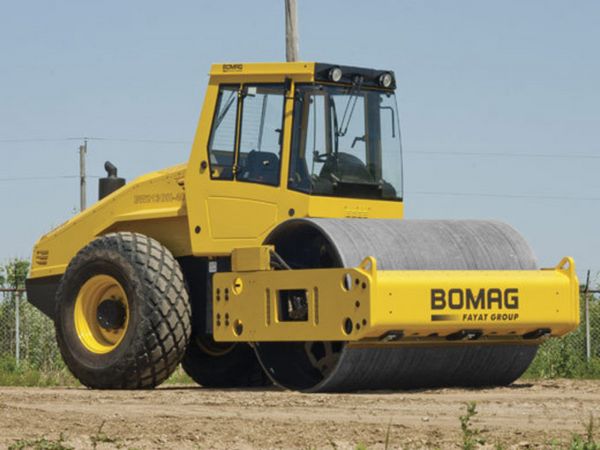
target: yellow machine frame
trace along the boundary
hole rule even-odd
[[[296,83],[315,82],[315,63],[293,63],[237,64],[216,64],[212,66],[204,103],[188,163],[140,177],[110,195],[41,238],[34,248],[30,280],[61,276],[76,253],[98,236],[115,231],[139,232],[159,241],[177,257],[189,256],[206,257],[233,256],[233,272],[215,274],[213,328],[216,341],[338,340],[383,344],[396,341],[400,335],[403,342],[429,343],[456,335],[467,340],[475,334],[490,341],[510,341],[534,331],[533,340],[544,336],[543,330],[550,327],[553,335],[563,335],[579,323],[578,284],[573,262],[567,259],[553,269],[538,271],[377,271],[376,260],[365,255],[366,261],[355,269],[317,269],[274,272],[270,270],[268,247],[261,247],[267,235],[279,224],[293,217],[401,219],[403,215],[403,202],[313,196],[287,189],[294,103],[292,95],[287,95],[284,107],[283,138],[279,186],[272,186],[246,182],[211,179],[207,147],[220,84],[286,83],[292,93]],[[466,309],[461,311],[447,320],[433,320],[429,301],[432,287],[475,289],[491,285],[503,289],[518,288],[522,299],[517,320],[502,316],[497,321],[492,315],[506,312],[492,307],[482,319],[464,320],[462,314],[470,314]],[[306,290],[310,306],[308,321],[295,322],[279,320],[275,303],[279,292],[287,289]],[[352,289],[344,289],[343,277],[352,279]]]
[[[565,258],[554,268],[535,271],[413,271],[378,271],[376,258],[368,257],[354,269],[315,269],[272,271],[269,264],[269,247],[234,250],[232,273],[215,273],[213,291],[213,330],[216,341],[303,341],[309,335],[313,340],[406,345],[460,342],[494,343],[526,340],[530,343],[547,337],[565,335],[579,322],[578,283],[572,258]],[[308,311],[305,320],[286,320],[282,294],[299,291],[307,299]],[[451,293],[452,300],[447,299],[435,309],[431,298],[437,292]],[[463,296],[467,291],[473,294],[469,300]]]

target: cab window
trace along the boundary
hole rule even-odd
[[[315,195],[392,200],[402,200],[402,173],[400,136],[397,120],[397,109],[393,92],[381,89],[363,89],[359,86],[296,85],[290,167],[288,188]]]
[[[220,179],[233,180],[234,155],[236,136],[236,123],[237,117],[239,85],[229,85],[220,87],[208,148],[209,152],[210,168],[211,177],[214,179]]]
[[[283,133],[284,101],[284,85],[244,85],[242,93],[242,105],[238,161],[236,171],[236,180],[241,181],[278,185],[280,176],[280,165]]]

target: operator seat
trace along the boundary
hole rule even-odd
[[[249,181],[253,181],[273,185],[277,185],[279,181],[279,159],[277,155],[273,153],[253,150],[248,153],[245,160],[245,164],[238,179]]]

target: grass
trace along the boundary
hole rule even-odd
[[[578,342],[578,331],[577,333],[558,339],[550,339],[541,346],[536,357],[524,375],[524,378],[535,379],[567,378],[586,379],[600,379],[600,357],[594,357],[588,362],[583,353],[584,346]]]
[[[13,357],[0,357],[0,386],[39,387],[68,386],[80,386],[79,382],[69,371],[64,365],[46,370],[36,368],[24,363],[17,365]],[[196,384],[179,366],[165,383],[169,385],[180,384]]]
[[[589,307],[592,350],[592,359],[587,362],[585,353],[586,345],[584,298],[582,294],[580,304],[581,310],[580,314],[581,324],[576,330],[561,338],[550,339],[540,346],[537,356],[525,374],[525,378],[573,378],[600,379],[600,354],[599,350],[600,334],[600,303],[599,299],[590,298]]]
[[[38,387],[77,386],[82,386],[66,368],[60,370],[44,371],[33,368],[24,367],[20,367],[9,371],[0,369],[0,386]],[[164,384],[168,385],[189,384],[196,384],[181,368],[178,368]]]
[[[178,366],[171,376],[166,380],[164,384],[172,385],[177,384],[192,384],[192,385],[196,384],[184,371],[181,366]]]
[[[36,386],[40,387],[53,386],[76,386],[80,384],[70,373],[65,367],[63,367],[47,370],[43,370],[31,366],[25,362],[17,365],[15,359],[11,357],[2,357],[0,360],[0,386],[14,386],[29,387]]]
[[[466,405],[466,413],[459,417],[462,435],[462,450],[473,450],[477,448],[481,445],[485,445],[485,440],[482,438],[480,430],[473,428],[472,419],[478,414],[475,402],[471,402]],[[594,435],[595,427],[594,417],[590,414],[588,422],[585,425],[585,431],[584,435],[573,433],[570,441],[565,445],[561,445],[558,441],[553,441],[552,446],[553,449],[577,450],[600,450],[600,443],[595,441]],[[498,442],[494,446],[496,450],[504,449],[508,444]]]
[[[570,442],[568,448],[570,450],[600,450],[600,442],[596,442],[594,438],[595,425],[594,418],[592,414],[590,414],[588,421],[585,425],[585,435],[573,434]]]
[[[59,439],[55,440],[49,439],[45,437],[30,439],[20,439],[16,441],[8,447],[8,450],[73,450],[73,447],[69,446],[65,443],[64,435],[61,433]],[[95,433],[89,436],[90,441],[93,449],[97,449],[99,444],[107,443],[110,444],[114,444],[118,447],[118,439],[107,435],[103,430],[105,424],[104,420],[100,425]]]
[[[100,425],[96,433],[90,436],[90,440],[92,444],[92,449],[96,450],[99,443],[116,443],[118,439],[110,437],[104,432],[102,430],[105,424],[104,420]]]
[[[473,422],[473,418],[478,415],[476,402],[470,402],[466,404],[466,410],[464,414],[459,416],[459,420],[461,433],[461,441],[457,446],[465,450],[474,450],[480,448],[490,448],[483,437],[483,431],[474,427]],[[554,450],[600,450],[600,442],[595,441],[595,421],[593,415],[590,414],[588,421],[584,425],[585,431],[583,434],[573,433],[569,442],[564,442],[554,439],[546,444],[546,448],[550,448]],[[492,445],[495,450],[503,450],[509,448],[515,444],[499,442]],[[390,435],[391,421],[385,436],[385,449],[389,449],[390,441]],[[362,442],[354,446],[354,450],[368,450],[368,446]],[[333,442],[329,442],[334,448],[338,448]],[[427,448],[437,449],[441,447],[436,446]],[[534,445],[542,443],[531,443]]]
[[[44,437],[35,439],[21,439],[16,441],[8,447],[8,450],[73,450],[73,448],[65,444],[63,435],[61,434],[58,440],[50,440]]]
[[[466,406],[466,413],[459,417],[462,435],[462,448],[465,450],[474,450],[477,445],[486,443],[481,436],[481,432],[479,429],[473,428],[472,420],[478,413],[476,409],[476,402],[469,402]]]

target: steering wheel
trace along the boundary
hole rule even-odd
[[[322,153],[320,154],[316,152],[313,155],[313,160],[316,162],[320,163],[324,163],[328,161],[331,156],[331,154],[327,153]]]

